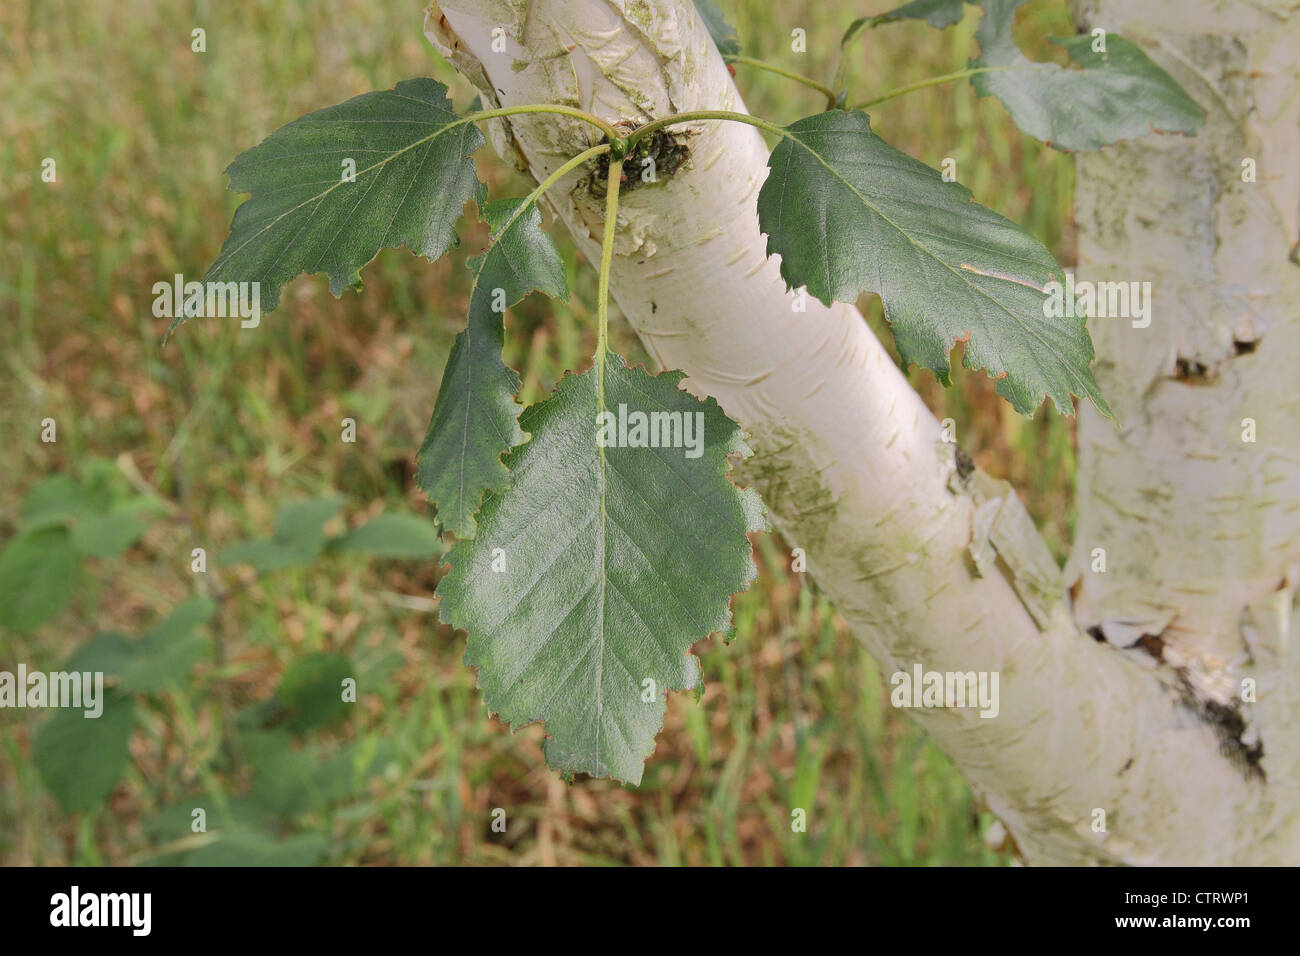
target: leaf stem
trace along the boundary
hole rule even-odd
[[[841,51],[845,51],[869,30],[884,22],[883,15],[870,17],[861,17],[852,22],[840,41]]]
[[[849,66],[849,52],[854,43],[868,30],[876,27],[879,17],[862,17],[854,21],[847,30],[841,40],[839,58],[832,81],[833,89],[847,91],[845,83]]]
[[[538,198],[553,186],[556,182],[573,169],[598,156],[610,151],[611,147],[609,143],[600,143],[578,154],[567,161],[553,172],[529,193],[502,227],[495,232],[497,236],[503,235],[523,212],[536,202]]]
[[[605,219],[602,241],[597,296],[597,343],[595,361],[597,368],[597,388],[600,410],[604,411],[604,377],[608,346],[608,301],[609,275],[611,267],[623,165],[623,160],[611,158],[607,183]]]
[[[994,66],[971,68],[931,78],[896,88],[881,95],[855,105],[852,109],[864,109],[916,90],[938,85],[983,73],[1008,70],[1015,68],[1011,66]]]
[[[611,124],[588,112],[576,108],[555,104],[528,104],[487,110],[466,114],[459,122],[475,122],[482,120],[511,115],[528,114],[550,114],[563,115],[582,120],[598,128],[612,140],[618,138],[618,133]]]
[[[724,57],[725,61],[729,63],[736,63],[767,71],[799,83],[817,91],[826,97],[828,102],[828,108],[834,108],[836,97],[831,88],[805,75],[789,70],[766,61],[737,54]]]
[[[628,135],[629,144],[634,145],[643,137],[660,129],[677,124],[707,120],[724,120],[744,123],[783,137],[789,134],[781,127],[748,114],[728,111],[703,110],[681,113],[659,119],[636,129]]]

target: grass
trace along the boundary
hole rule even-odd
[[[221,170],[238,153],[299,114],[420,74],[447,81],[462,108],[473,93],[427,46],[418,5],[298,4],[278,0],[180,5],[143,0],[98,4],[32,0],[0,8],[0,308],[5,331],[0,422],[0,536],[13,531],[23,494],[39,479],[93,457],[115,459],[179,508],[120,560],[96,563],[70,610],[32,635],[0,632],[0,667],[54,669],[88,636],[111,629],[137,633],[192,592],[189,551],[267,533],[277,504],[299,496],[341,492],[350,524],[383,509],[428,512],[411,474],[451,339],[463,324],[469,287],[465,259],[485,244],[485,228],[467,219],[460,249],[433,266],[402,251],[386,251],[364,271],[366,290],[334,300],[319,277],[296,280],[258,335],[242,335],[233,323],[192,322],[161,349],[165,320],[152,316],[153,282],[198,275],[217,253],[237,204]],[[438,624],[429,600],[440,572],[433,565],[399,561],[360,564],[336,558],[258,579],[231,573],[214,630],[222,658],[200,665],[191,682],[145,708],[132,742],[132,768],[102,810],[67,817],[42,787],[29,755],[38,717],[0,713],[0,862],[11,864],[150,863],[169,845],[169,810],[207,791],[237,798],[249,785],[245,766],[220,759],[223,734],[242,710],[270,697],[287,664],[314,650],[347,652],[366,690],[346,725],[319,738],[325,748],[386,746],[384,766],[344,801],[298,814],[283,831],[325,833],[324,862],[347,864],[1000,864],[1010,859],[981,840],[991,820],[944,756],[890,704],[883,675],[809,583],[790,573],[784,544],[770,536],[755,539],[760,580],[735,601],[736,639],[701,642],[705,695],[673,694],[665,728],[639,790],[584,778],[567,785],[544,767],[537,726],[514,735],[488,715],[461,658],[464,640]],[[1016,132],[999,108],[960,83],[913,93],[872,109],[873,126],[891,142],[936,167],[948,156],[977,199],[1028,227],[1070,263],[1073,164]],[[1071,424],[1044,410],[1033,421],[1015,417],[982,373],[958,373],[950,391],[913,369],[916,386],[982,467],[1018,485],[1059,557],[1070,537]],[[574,284],[568,305],[531,297],[511,312],[508,361],[522,372],[525,401],[543,397],[565,370],[584,367],[594,347],[594,269],[559,235]],[[827,80],[843,25],[862,12],[848,4],[724,2],[748,54]],[[965,65],[977,16],[940,34],[916,23],[893,25],[870,34],[853,55],[854,100]],[[742,66],[737,78],[751,110],[783,123],[823,108],[817,93]],[[528,184],[485,149],[482,154],[494,195],[522,195]],[[1026,29],[1066,33],[1061,4],[1034,4]],[[625,323],[614,321],[611,346],[638,361],[649,361]],[[58,420],[57,444],[37,440],[42,418]],[[890,341],[877,302],[863,302],[874,328]],[[358,421],[357,444],[338,440],[343,417]],[[790,52],[793,28],[806,29],[808,54]],[[807,810],[807,833],[791,832],[792,809]],[[57,182],[39,180],[43,158],[56,160]],[[207,53],[191,52],[193,28],[206,30]],[[498,806],[511,821],[504,835],[489,827]]]

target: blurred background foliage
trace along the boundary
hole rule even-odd
[[[676,694],[640,789],[583,778],[567,785],[544,766],[539,726],[514,734],[486,714],[458,636],[436,622],[437,560],[330,549],[279,570],[234,564],[191,573],[191,552],[271,537],[281,507],[302,498],[337,498],[318,537],[337,540],[379,514],[428,515],[411,473],[452,337],[466,321],[468,258],[485,245],[485,227],[468,217],[459,250],[432,266],[402,250],[386,251],[364,271],[365,292],[333,299],[321,277],[298,279],[255,335],[230,322],[192,322],[161,348],[167,319],[152,316],[153,284],[179,273],[196,279],[217,253],[241,196],[226,191],[225,164],[302,113],[420,74],[443,80],[462,109],[473,92],[427,45],[419,3],[206,2],[11,0],[0,7],[0,405],[0,541],[12,541],[24,524],[24,501],[50,476],[111,478],[141,508],[140,529],[128,544],[84,556],[65,610],[32,631],[0,628],[0,668],[59,669],[70,657],[171,628],[181,608],[193,659],[163,675],[115,677],[117,695],[137,684],[123,772],[97,801],[55,799],[59,776],[33,757],[37,737],[59,743],[49,713],[0,710],[0,864],[311,862],[339,864],[1006,864],[1013,857],[984,839],[992,820],[944,756],[889,701],[886,680],[809,581],[790,573],[787,546],[774,536],[755,537],[760,580],[735,601],[735,639],[700,642],[706,694]],[[964,82],[918,91],[871,110],[876,131],[935,168],[948,156],[978,200],[1031,229],[1069,266],[1074,260],[1071,159],[1034,143]],[[1018,486],[1060,558],[1071,531],[1072,423],[1043,409],[1031,421],[1014,416],[982,373],[957,372],[950,391],[915,369],[911,378],[940,418],[951,416],[978,465]],[[565,370],[585,367],[593,347],[594,271],[556,228],[574,283],[568,305],[532,296],[509,314],[508,361],[522,372],[525,401],[542,398]],[[890,2],[722,0],[747,54],[829,81],[846,23]],[[965,66],[978,16],[970,7],[964,23],[940,33],[916,22],[881,27],[855,48],[849,74],[853,100]],[[740,65],[737,80],[751,111],[783,123],[822,109],[817,93]],[[1017,22],[1026,48],[1047,60],[1046,35],[1071,32],[1062,1],[1036,0]],[[293,706],[315,683],[337,688],[339,674],[357,677],[358,701],[340,714]],[[484,147],[481,172],[496,196],[522,195],[529,184]],[[614,319],[614,346],[636,362],[648,359],[624,322]],[[792,807],[808,810],[808,833],[791,833]],[[207,808],[208,833],[192,833],[192,808]],[[57,444],[38,440],[45,417],[58,421]],[[877,300],[860,303],[888,343]],[[793,28],[807,30],[807,54],[790,51]],[[57,160],[57,182],[40,181],[43,158]],[[357,442],[340,441],[342,419],[357,421]],[[191,52],[193,28],[206,29],[206,53]],[[506,833],[491,830],[493,808],[507,811]]]

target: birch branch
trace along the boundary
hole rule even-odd
[[[1066,606],[1059,572],[1012,489],[979,473],[962,475],[937,422],[851,305],[824,306],[788,293],[758,229],[755,202],[765,176],[767,150],[757,130],[740,124],[702,123],[688,131],[688,161],[675,175],[626,194],[610,289],[649,352],[665,367],[685,369],[691,390],[713,397],[750,432],[756,455],[745,470],[789,543],[806,551],[810,571],[886,673],[913,670],[999,673],[1000,712],[988,720],[967,709],[918,709],[911,712],[1010,829],[1028,861],[1041,863],[1207,863],[1296,861],[1297,839],[1263,843],[1256,826],[1268,807],[1262,789],[1220,754],[1217,734],[1155,672],[1080,631]],[[689,0],[535,0],[519,3],[447,0],[427,13],[426,36],[480,91],[486,106],[554,102],[582,107],[613,123],[637,123],[693,109],[745,110],[740,96]],[[564,119],[522,117],[498,123],[490,133],[496,149],[541,179],[600,135]],[[595,261],[602,218],[600,205],[576,179],[549,196],[587,260]],[[1105,812],[1106,832],[1093,831],[1098,809]]]

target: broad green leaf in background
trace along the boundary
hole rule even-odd
[[[273,832],[249,827],[239,827],[221,833],[219,839],[187,854],[184,859],[185,866],[222,867],[257,866],[278,867],[302,867],[314,865],[325,852],[330,842],[326,834],[315,832],[301,833],[278,840]]]
[[[1139,138],[1153,131],[1194,134],[1205,120],[1202,108],[1135,44],[1111,32],[1105,36],[1106,52],[1094,51],[1092,33],[1052,41],[1064,47],[1081,69],[1068,69],[1054,63],[1029,61],[1021,52],[1012,34],[1017,11],[1029,0],[971,0],[984,10],[976,35],[982,55],[969,66],[990,70],[970,76],[978,95],[996,95],[1021,130],[1062,151],[1095,150],[1122,140]],[[916,0],[881,15],[855,20],[841,43],[847,43],[867,28],[904,19],[921,19],[939,29],[962,20],[962,0]]]
[[[1023,57],[1011,33],[1017,9],[1028,0],[983,0],[985,12],[976,34],[982,57],[971,66],[1010,68],[975,75],[970,79],[980,96],[992,94],[1000,99],[1017,125],[1030,135],[1062,151],[1095,150],[1118,141],[1138,138],[1154,131],[1194,134],[1204,121],[1203,109],[1136,45],[1113,33],[1105,37],[1106,52],[1093,52],[1094,39],[1089,33],[1057,41],[1083,69],[1067,69],[1053,63],[1034,63]]]
[[[18,631],[29,631],[55,617],[65,607],[76,587],[81,571],[81,559],[68,529],[60,525],[51,525],[22,533],[8,542],[0,556],[0,625]]]
[[[43,479],[34,486],[24,499],[22,507],[23,526],[26,531],[52,524],[59,524],[96,510],[87,497],[86,489],[69,474],[53,474]]]
[[[101,558],[115,558],[136,542],[148,527],[148,519],[158,512],[159,504],[130,491],[113,463],[94,459],[83,464],[81,481],[65,474],[55,474],[42,479],[25,497],[22,509],[24,532],[57,525],[65,525],[71,530],[71,544],[82,555]]]
[[[138,639],[130,643],[131,655],[120,671],[120,685],[124,690],[147,693],[157,692],[182,681],[208,649],[208,641],[199,629],[214,616],[216,608],[212,600],[202,595],[193,595],[174,609],[171,614]]]
[[[433,261],[458,241],[454,226],[467,200],[484,198],[470,155],[485,141],[475,126],[454,114],[445,86],[427,77],[400,82],[394,90],[371,92],[294,120],[236,159],[228,168],[232,190],[253,194],[236,211],[229,236],[204,282],[259,282],[261,312],[270,312],[278,303],[282,286],[303,272],[326,272],[334,295],[360,284],[359,270],[383,248],[402,246]],[[349,182],[344,175],[349,160],[355,164],[355,177]]]
[[[372,735],[341,745],[330,742],[300,742],[286,729],[242,733],[239,739],[241,751],[255,772],[253,785],[243,809],[275,817],[291,817],[312,811],[324,811],[329,807],[364,795],[369,782],[393,761],[396,749],[392,741]]]
[[[305,847],[315,847],[319,832],[301,832],[281,843],[272,834],[283,835],[287,828],[321,823],[319,817],[303,819],[304,815],[324,814],[337,822],[350,811],[369,817],[374,809],[363,801],[372,780],[397,766],[398,749],[391,740],[370,734],[348,743],[302,741],[284,729],[245,731],[238,735],[237,748],[246,768],[253,769],[253,784],[247,793],[196,793],[155,813],[145,827],[155,842],[179,847],[178,851],[149,859],[150,865],[221,865],[228,862],[250,865],[299,865],[313,862],[320,852],[307,853]],[[191,829],[195,806],[207,809],[207,834],[195,835]],[[245,834],[260,833],[264,847],[245,845]],[[208,844],[198,848],[183,848],[191,841]]]
[[[133,499],[116,504],[103,514],[84,514],[76,518],[72,527],[72,542],[81,554],[91,557],[108,558],[117,557],[138,540],[150,525],[146,517],[156,512],[157,506],[144,499]]]
[[[756,573],[746,532],[763,528],[762,507],[755,493],[737,489],[728,478],[727,454],[747,452],[738,430],[712,399],[702,402],[678,388],[680,371],[653,376],[611,354],[606,365],[602,403],[597,369],[563,378],[547,400],[524,411],[520,423],[532,436],[505,459],[513,474],[509,493],[485,499],[475,538],[459,541],[447,556],[452,568],[439,585],[442,619],[470,633],[465,663],[476,667],[488,708],[515,727],[545,721],[547,763],[565,773],[583,772],[638,783],[665,713],[665,690],[698,687],[701,675],[690,645],[729,624],[729,596],[747,587]],[[633,412],[702,415],[704,441],[699,458],[680,447],[598,447],[597,413],[603,408],[617,414],[620,405]]]
[[[858,18],[852,22],[841,40],[842,46],[847,44],[863,31],[881,25],[905,19],[923,20],[931,26],[942,29],[960,21],[964,15],[964,7],[963,0],[914,0],[880,15]]]
[[[493,231],[493,242],[486,252],[469,263],[475,278],[470,300],[468,326],[456,339],[446,365],[428,431],[418,455],[417,481],[437,507],[437,517],[443,528],[465,538],[474,535],[474,516],[486,491],[502,492],[510,479],[500,455],[526,439],[517,422],[521,409],[514,399],[520,387],[519,376],[503,362],[504,327],[503,310],[536,289],[556,298],[568,296],[564,267],[554,243],[541,228],[541,216],[535,205],[514,198],[488,202],[484,214]]]
[[[118,677],[133,654],[133,640],[120,632],[106,632],[95,636],[81,644],[68,659],[62,669],[69,672],[102,672],[107,676]]]
[[[222,805],[229,809],[240,797],[224,793],[217,795],[206,793],[196,793],[191,796],[181,796],[178,802],[156,809],[141,820],[144,831],[155,845],[171,844],[179,840],[193,840],[200,841],[211,838],[212,831],[233,822],[234,813],[223,813]],[[195,833],[192,827],[195,818],[193,812],[197,808],[203,808],[208,833]],[[159,865],[159,861],[164,861],[164,865],[173,865],[180,862],[180,854],[167,854],[163,856],[148,858],[147,865]]]
[[[314,652],[298,659],[285,670],[277,691],[278,701],[290,711],[289,729],[299,732],[328,723],[341,716],[349,705],[342,699],[344,679],[356,676],[356,668],[345,655],[328,652]]]
[[[258,539],[237,543],[224,550],[220,556],[220,564],[248,563],[261,573],[309,563],[316,558],[325,546],[326,538],[323,525],[339,511],[343,501],[337,497],[323,497],[299,500],[283,507],[276,514],[274,536],[268,539]]]
[[[385,513],[378,516],[352,531],[329,542],[330,549],[363,553],[385,558],[408,558],[415,559],[436,557],[442,553],[442,542],[433,523],[427,519],[413,514]]]
[[[734,28],[726,20],[722,11],[713,0],[695,0],[695,6],[718,50],[725,57],[738,55],[742,51]]]
[[[128,758],[128,745],[134,719],[134,705],[132,696],[104,687],[103,713],[97,718],[86,718],[81,708],[59,708],[36,732],[32,746],[33,759],[43,783],[66,813],[82,812],[94,809],[102,804],[125,769]]]
[[[323,525],[339,512],[343,499],[331,495],[294,501],[280,508],[275,515],[275,540],[290,542],[318,550],[325,537]]]
[[[1083,319],[1044,316],[1045,286],[1063,273],[1047,249],[1034,237],[1009,220],[971,201],[970,191],[886,143],[872,131],[866,113],[833,110],[795,122],[769,157],[771,172],[757,199],[760,224],[769,237],[767,254],[781,254],[781,273],[791,287],[802,286],[823,302],[855,300],[863,292],[879,293],[903,360],[932,369],[947,385],[950,352],[956,341],[967,339],[965,365],[989,370],[998,391],[1022,414],[1032,414],[1046,393],[1063,413],[1072,414],[1071,394],[1088,397],[1104,412],[1110,413],[1089,368],[1094,352]]]
[[[175,608],[172,613],[139,638],[129,638],[117,632],[100,634],[82,644],[63,666],[66,671],[98,671],[117,680],[117,686],[124,692],[151,693],[161,691],[185,678],[209,645],[199,628],[215,614],[215,604],[204,595],[193,595]]]

